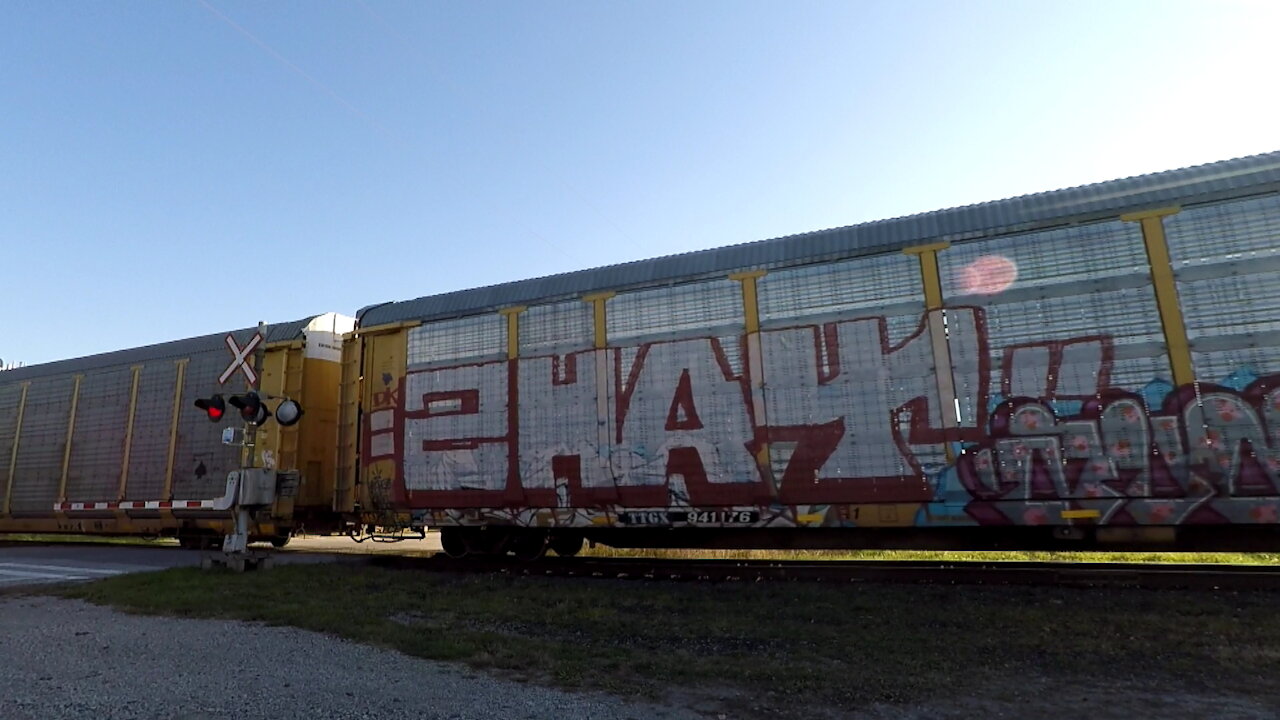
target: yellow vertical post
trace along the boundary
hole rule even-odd
[[[173,474],[177,439],[181,408],[182,392],[187,364],[189,363],[189,357],[175,361],[177,369],[172,411],[164,484],[161,496],[163,500],[172,500],[173,480]]]
[[[1160,316],[1175,385],[1184,386],[1194,382],[1194,373],[1187,334],[1178,296],[1177,288],[1163,225],[1163,218],[1181,211],[1177,206],[1120,216],[1123,222],[1139,222],[1147,254],[1157,306]]]
[[[498,314],[505,316],[507,327],[507,355],[508,359],[514,359],[518,357],[519,353],[519,315],[528,308],[525,306],[515,306],[501,309]]]
[[[920,262],[921,277],[927,311],[943,308],[943,300],[940,276],[937,259],[937,252],[951,247],[949,241],[931,244],[909,247],[902,250],[906,254],[916,256]]]
[[[267,349],[267,361],[274,354],[280,358],[279,370],[265,375],[260,380],[261,389],[271,395],[299,400],[305,399],[304,388],[306,364],[304,342],[298,340],[273,345]],[[274,450],[276,458],[276,468],[282,470],[305,470],[300,463],[302,438],[298,424],[282,428],[277,424],[273,435],[263,434],[258,446],[254,450],[253,466],[264,466],[263,452]],[[309,484],[319,479],[303,478],[303,484]],[[267,442],[274,436],[274,446]]]
[[[956,414],[956,395],[952,360],[944,321],[943,296],[937,253],[950,247],[950,242],[941,242],[904,248],[903,253],[917,257],[920,266],[921,280],[925,302],[927,320],[935,366],[935,374],[940,406],[939,411],[944,429],[951,429],[959,427],[959,419]],[[947,462],[952,463],[956,458],[949,442],[944,442],[944,451]]]
[[[141,370],[143,366],[138,365],[131,367],[132,375],[129,410],[126,424],[123,454],[117,500],[124,500],[126,493],[133,437],[133,432]]]
[[[760,321],[758,291],[758,280],[766,274],[764,270],[757,270],[730,274],[729,279],[740,283],[744,315],[744,324],[746,332],[746,359],[748,374],[751,380],[751,402],[757,425],[763,427],[767,425],[766,410],[763,391],[764,383],[762,348],[760,337]],[[767,481],[773,485],[771,455],[769,447],[765,442],[758,451],[756,459]]]
[[[66,502],[66,490],[76,417],[80,387],[84,376],[77,374],[74,378],[74,384],[64,445],[64,449],[58,495],[58,503]]]
[[[364,355],[364,337],[354,332],[343,337],[341,356],[341,369],[338,438],[337,471],[333,486],[332,509],[339,512],[351,512],[354,508],[357,473],[358,439],[362,431],[359,426],[360,408],[362,404],[363,389],[361,372]]]
[[[764,276],[766,272],[761,270],[729,274],[729,279],[740,283],[742,292],[744,313],[744,322],[747,333],[757,333],[760,329],[757,282],[759,278]]]
[[[601,350],[607,346],[607,329],[606,302],[617,294],[612,291],[589,294],[582,297],[583,301],[593,304],[594,333],[593,338],[594,347]]]
[[[17,461],[25,408],[30,382],[28,381],[23,383],[18,407],[16,423],[8,468],[7,482],[3,508],[3,512],[6,516],[10,514],[12,492],[14,483]]]

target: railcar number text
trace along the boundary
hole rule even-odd
[[[752,524],[759,521],[759,512],[752,510],[712,510],[666,511],[631,511],[620,513],[621,524],[634,525],[669,525],[675,523],[702,524]]]

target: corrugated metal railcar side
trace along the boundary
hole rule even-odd
[[[47,532],[106,534],[218,536],[230,527],[230,514],[210,509],[211,502],[225,494],[227,474],[249,460],[240,446],[222,443],[223,424],[212,424],[193,403],[196,398],[243,391],[249,384],[239,371],[223,386],[218,379],[232,359],[224,333],[0,372],[0,532]],[[284,499],[271,518],[263,518],[254,535],[268,537],[286,534],[299,516],[310,513],[334,526],[332,507],[339,343],[335,339],[350,328],[351,320],[332,315],[264,327],[262,389],[298,398],[307,409],[302,422],[288,429],[267,425],[258,437],[256,460],[281,469],[303,471],[298,497]],[[228,333],[244,347],[256,327]]]
[[[1227,546],[1240,539],[1275,544],[1280,476],[1280,152],[1238,160],[905,218],[367,308],[348,356],[341,479],[343,503],[371,523],[443,525],[453,548],[482,549],[494,526],[519,529],[508,538],[556,538],[567,552],[583,536],[618,544],[1028,546],[1070,540]]]

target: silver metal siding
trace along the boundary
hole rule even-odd
[[[989,350],[991,406],[1005,398],[1004,381],[1010,380],[1009,395],[1051,398],[1058,395],[1075,399],[1095,395],[1108,386],[1138,389],[1154,380],[1170,380],[1170,371],[1140,225],[1117,220],[954,245],[938,254],[944,294],[948,306],[974,305],[984,309]],[[981,276],[974,274],[985,257],[1011,261],[1018,274],[1011,287],[991,294],[979,293]],[[1084,338],[1109,336],[1114,351],[1109,358],[1104,345],[1093,351],[1062,356],[1062,363],[1052,367],[1048,338]]]
[[[14,513],[50,512],[57,496],[73,387],[72,376],[60,376],[33,381],[28,391],[13,485],[11,508]]]
[[[0,385],[0,493],[4,492],[7,486],[9,477],[9,467],[12,456],[12,448],[18,416],[18,411],[21,398],[21,384],[14,383],[6,385]],[[0,504],[4,501],[0,496]]]
[[[593,309],[591,304],[578,300],[531,306],[519,318],[519,352],[522,357],[551,354],[561,354],[592,348],[594,338]]]
[[[760,319],[763,327],[790,326],[802,320],[806,322],[822,322],[827,319],[880,316],[908,316],[913,331],[924,308],[920,283],[919,261],[903,252],[880,256],[783,269],[768,273],[758,281]]]
[[[132,381],[132,371],[128,368],[114,368],[86,374],[81,384],[68,471],[67,495],[81,501],[113,501],[117,499],[121,467],[123,459],[126,424]]]
[[[125,500],[159,500],[163,490],[173,406],[173,396],[177,375],[176,361],[166,359],[144,365],[140,375],[128,480]]]
[[[419,367],[427,365],[451,365],[506,358],[507,329],[506,318],[494,313],[465,318],[424,324],[410,329],[408,340],[408,363],[410,367]]]
[[[1188,209],[1165,219],[1165,227],[1197,381],[1231,385],[1241,390],[1256,375],[1280,372],[1280,194]]]

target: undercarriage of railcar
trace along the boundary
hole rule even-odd
[[[779,529],[731,528],[663,528],[551,529],[492,525],[475,527],[440,527],[441,545],[450,556],[514,554],[519,557],[537,557],[549,550],[565,557],[577,554],[585,543],[617,548],[751,550],[898,550],[969,551],[1280,552],[1280,525],[1231,526],[1091,527],[1074,526],[935,528],[807,528]]]

